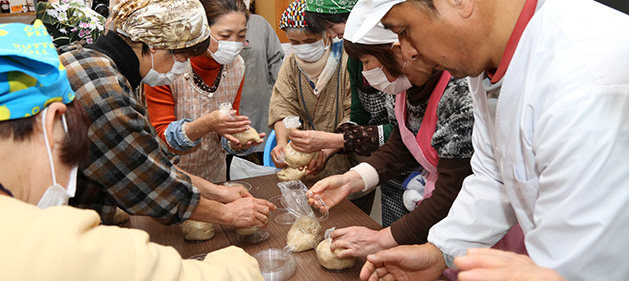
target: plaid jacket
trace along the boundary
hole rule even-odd
[[[145,117],[145,110],[135,98],[131,85],[114,62],[126,63],[132,60],[113,59],[103,53],[74,44],[64,48],[60,58],[67,70],[69,80],[78,100],[84,107],[91,123],[88,132],[90,143],[89,161],[80,164],[76,195],[69,203],[76,207],[93,209],[99,212],[104,223],[111,222],[117,206],[130,214],[150,216],[164,224],[177,223],[188,219],[199,201],[199,191],[192,184],[188,176],[178,171],[160,146],[153,128]]]

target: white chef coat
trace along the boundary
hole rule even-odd
[[[428,240],[450,256],[464,255],[468,247],[488,247],[497,242],[513,224],[519,223],[525,234],[525,243],[530,257],[540,266],[552,268],[568,280],[629,280],[629,156],[629,16],[589,0],[546,0],[538,9],[526,27],[503,79],[494,117],[489,114],[486,92],[482,85],[483,75],[470,79],[475,115],[473,138],[475,153],[471,162],[474,174],[467,178],[447,217],[430,230]]]

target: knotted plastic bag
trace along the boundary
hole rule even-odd
[[[252,143],[258,143],[263,142],[259,135],[257,131],[253,128],[249,126],[249,129],[239,133],[232,134],[233,137],[239,140],[239,144],[243,145],[247,143],[248,141],[252,141]],[[235,118],[235,114],[231,113],[232,108],[232,104],[229,102],[224,102],[219,105],[219,110],[222,114],[230,116],[232,120]]]
[[[335,255],[346,249],[344,248],[338,248],[333,252],[331,251],[330,246],[332,242],[331,234],[335,229],[334,227],[325,231],[324,240],[320,242],[316,248],[317,258],[320,264],[325,268],[332,270],[340,270],[354,267],[355,263],[355,258],[351,257],[339,259]]]

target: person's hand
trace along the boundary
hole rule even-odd
[[[251,197],[238,199],[225,205],[226,218],[225,220],[227,225],[239,227],[263,226],[268,223],[269,212],[276,209],[275,205],[263,199],[258,199]]]
[[[248,129],[250,122],[248,116],[236,115],[236,110],[231,110],[229,114],[224,114],[217,110],[202,117],[203,118],[207,127],[212,131],[216,132],[220,135],[223,136],[233,143],[238,143],[238,140],[234,138],[231,134],[242,132]]]
[[[421,281],[436,280],[446,268],[442,253],[437,247],[429,243],[419,245],[405,245],[396,247],[367,256],[367,260],[361,269],[360,276],[361,280],[375,281],[382,280],[392,280],[405,281],[416,280]]]
[[[346,248],[335,255],[339,258],[354,257],[364,257],[366,256],[388,248],[382,245],[379,238],[379,231],[357,226],[348,227],[339,229],[332,232],[330,236],[332,240],[330,247],[333,253],[338,248]]]
[[[364,186],[364,182],[358,173],[354,171],[349,171],[342,175],[336,175],[325,178],[317,182],[307,193],[308,199],[308,203],[320,209],[321,212],[325,212],[328,209],[332,208],[351,193],[361,191]],[[326,206],[324,206],[317,200],[314,199],[318,196],[323,200]]]
[[[240,186],[229,186],[217,185],[217,189],[216,196],[214,199],[220,202],[225,203],[229,203],[242,198],[253,197],[248,191],[246,187]]]
[[[229,146],[232,150],[237,151],[245,149],[249,149],[252,146],[256,146],[261,144],[264,142],[263,137],[267,134],[265,133],[259,133],[260,141],[258,142],[249,141],[245,144],[240,144],[239,140],[238,140],[230,134],[227,134],[223,135],[229,142]]]
[[[319,153],[317,157],[313,158],[307,166],[306,168],[307,170],[307,175],[316,175],[318,174],[325,169],[325,167],[329,158],[334,152],[334,150],[330,149],[324,149],[319,152]]]
[[[244,186],[227,186],[217,185],[209,182],[199,177],[195,176],[191,176],[196,187],[199,189],[201,196],[207,199],[217,201],[223,203],[229,203],[242,198],[253,197]]]
[[[334,135],[334,133],[329,133],[320,131],[308,130],[291,130],[289,137],[291,140],[291,144],[295,150],[308,153],[319,151],[326,148],[330,148],[328,142],[332,137],[328,135]]]
[[[285,145],[279,145],[279,144],[275,146],[271,152],[271,158],[276,168],[282,169],[283,168],[287,166],[287,165],[284,161],[284,151]]]
[[[214,184],[200,177],[188,174],[190,177],[193,184],[199,189],[201,196],[207,199],[224,203],[229,203],[238,199],[242,198],[253,197],[244,186],[223,186]]]
[[[484,248],[469,248],[466,256],[462,256],[455,258],[454,263],[462,270],[458,275],[459,280],[464,281],[478,281],[482,280],[489,281],[509,280],[518,281],[530,280],[565,281],[565,279],[551,269],[538,266],[528,256],[500,250]]]

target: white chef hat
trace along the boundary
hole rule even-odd
[[[358,43],[370,45],[392,43],[398,41],[398,36],[390,30],[384,28],[380,21],[393,6],[407,0],[359,0],[352,10],[347,20],[343,37],[353,43]]]

